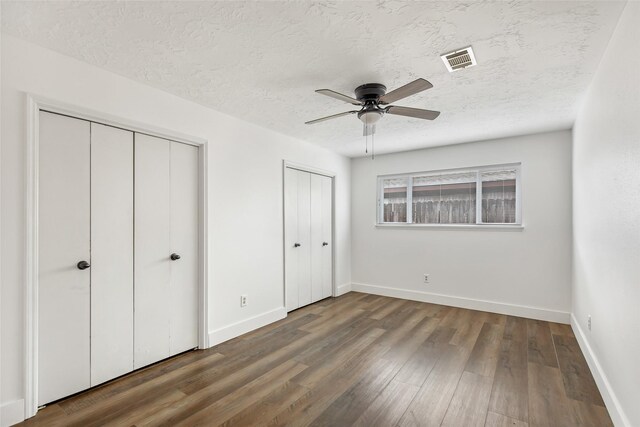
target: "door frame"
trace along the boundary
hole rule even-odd
[[[37,96],[33,94],[26,94],[27,115],[26,168],[26,218],[25,289],[24,293],[25,321],[24,349],[25,355],[24,380],[25,392],[25,419],[34,416],[38,410],[38,304],[39,268],[38,259],[39,247],[38,224],[39,172],[39,112],[45,111],[157,137],[198,147],[199,167],[199,197],[198,216],[199,224],[198,347],[202,349],[208,348],[208,323],[209,315],[208,292],[208,209],[208,141],[205,139],[130,120],[123,118]]]
[[[283,306],[286,312],[286,292],[287,288],[286,277],[286,246],[285,233],[286,229],[285,218],[286,176],[286,170],[287,168],[324,176],[331,178],[331,189],[332,193],[331,198],[332,203],[331,210],[331,219],[332,231],[331,236],[332,242],[331,249],[332,253],[331,256],[332,264],[331,281],[332,297],[336,297],[335,265],[336,259],[335,240],[335,194],[336,184],[335,186],[336,173],[318,168],[287,160],[283,160],[282,175],[282,209],[283,215],[282,219],[283,229],[282,241],[283,257]]]

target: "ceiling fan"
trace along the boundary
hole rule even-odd
[[[389,105],[394,102],[434,87],[429,81],[421,78],[414,81],[387,93],[384,85],[377,83],[369,83],[358,86],[355,90],[355,98],[337,92],[329,89],[319,89],[315,92],[358,106],[363,107],[359,110],[353,110],[305,122],[305,124],[313,124],[340,117],[355,114],[364,124],[364,137],[375,134],[375,124],[386,114],[398,115],[429,120],[435,120],[441,112],[429,110]]]

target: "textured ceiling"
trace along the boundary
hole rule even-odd
[[[223,1],[217,2],[2,2],[2,31],[229,114],[353,157],[365,154],[361,122],[353,115],[313,125],[304,125],[304,121],[352,109],[350,105],[313,93],[316,88],[328,88],[351,95],[355,87],[365,82],[380,82],[392,89],[421,76],[433,82],[434,88],[395,104],[437,110],[443,113],[433,122],[387,115],[379,122],[376,137],[376,152],[388,152],[572,127],[581,98],[590,81],[625,3],[618,2],[542,1],[451,2],[382,1],[326,2]],[[472,44],[479,65],[449,75],[438,55]]]

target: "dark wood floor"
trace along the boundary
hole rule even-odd
[[[608,426],[612,423],[581,352],[569,326],[489,313],[356,293],[350,293],[338,298],[326,300],[291,313],[286,319],[204,351],[194,351],[163,362],[43,409],[23,425],[116,426],[217,426],[285,425],[370,426]]]

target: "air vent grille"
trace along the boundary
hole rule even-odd
[[[466,48],[447,53],[441,56],[441,57],[447,68],[449,72],[453,72],[461,69],[476,65],[476,61],[475,56],[471,47]]]

